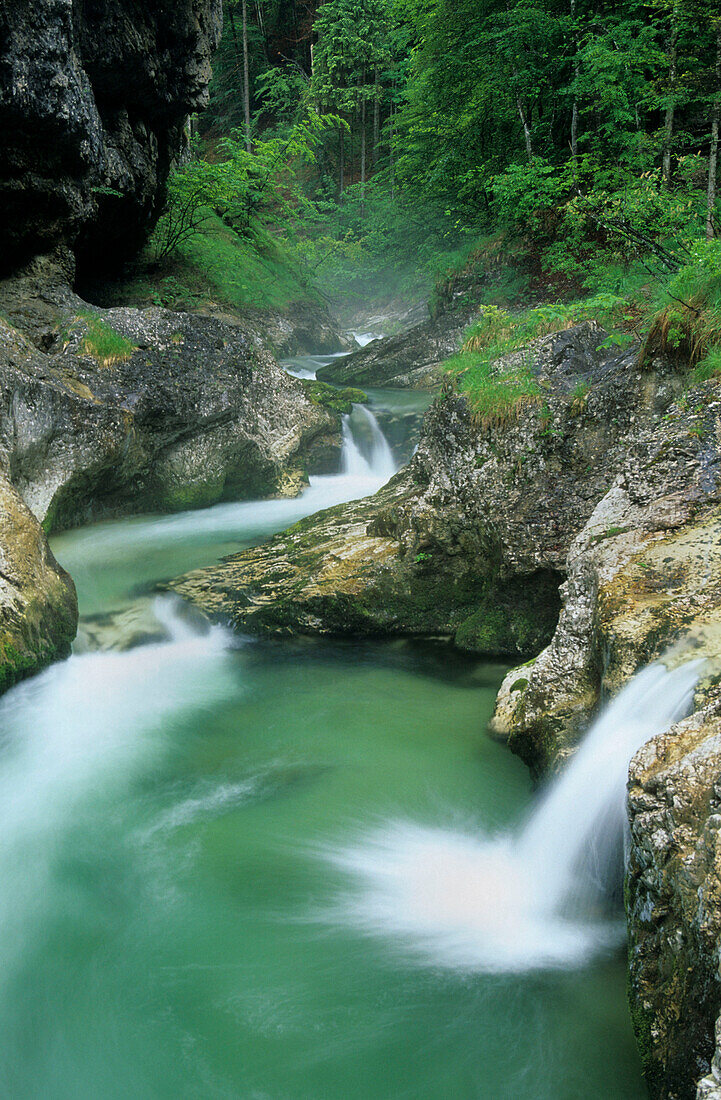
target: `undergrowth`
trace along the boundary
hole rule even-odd
[[[689,254],[687,263],[674,273],[653,270],[648,264],[596,266],[586,280],[587,297],[523,309],[505,308],[488,300],[493,294],[497,301],[504,289],[504,279],[489,284],[482,295],[480,318],[466,330],[461,350],[444,363],[444,371],[452,378],[456,389],[467,394],[473,412],[483,423],[504,422],[517,415],[521,407],[539,400],[540,390],[528,363],[513,355],[540,337],[566,329],[587,319],[597,322],[605,334],[599,333],[599,348],[623,348],[638,340],[641,345],[640,364],[648,366],[659,356],[671,361],[691,385],[721,376],[721,241],[698,243]],[[570,395],[576,413],[584,407],[587,389]]]

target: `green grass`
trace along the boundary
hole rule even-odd
[[[180,258],[197,281],[206,281],[210,290],[223,300],[237,309],[258,308],[283,309],[297,303],[320,300],[318,293],[311,285],[301,267],[293,261],[288,252],[262,227],[254,226],[247,237],[240,236],[214,215],[209,218],[201,231],[179,249]]]
[[[519,312],[515,314],[493,305],[484,306],[480,318],[466,332],[461,350],[443,364],[443,369],[453,379],[456,390],[466,394],[475,417],[484,425],[505,423],[516,418],[524,406],[541,403],[542,390],[532,373],[530,362],[516,356],[511,364],[501,362],[538,338],[568,328],[584,319],[595,318],[609,319],[617,310],[619,301],[614,295],[607,294],[571,304],[556,303]],[[581,411],[589,387],[580,382],[571,396],[575,411]]]
[[[523,362],[512,369],[503,368],[481,353],[470,351],[462,351],[445,362],[444,369],[453,379],[457,390],[466,395],[476,420],[484,426],[504,424],[516,419],[523,407],[541,402],[542,390]]]
[[[215,215],[209,215],[199,232],[161,264],[154,263],[151,245],[131,275],[115,283],[106,282],[85,289],[93,301],[103,305],[131,304],[143,307],[152,304],[175,310],[199,311],[212,307],[242,312],[248,309],[270,309],[282,312],[296,304],[317,304],[321,297],[309,281],[305,272],[285,248],[260,226],[251,227],[247,236],[241,237]]]
[[[59,334],[62,342],[66,343],[78,329],[84,330],[77,348],[78,354],[92,357],[102,368],[129,359],[136,349],[136,345],[116,331],[101,316],[89,311],[83,311],[67,322]]]

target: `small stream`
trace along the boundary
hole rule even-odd
[[[365,850],[367,834],[397,820],[465,837],[510,834],[536,803],[521,761],[483,735],[504,670],[431,643],[245,638],[194,623],[172,598],[155,595],[156,583],[256,542],[317,509],[375,491],[391,474],[396,463],[372,416],[360,406],[345,422],[342,472],[315,479],[299,499],[222,504],[204,511],[103,523],[56,537],[52,548],[78,584],[82,622],[75,654],[0,699],[0,799],[3,828],[0,920],[0,1095],[17,1100],[460,1100],[640,1100],[644,1091],[625,1001],[625,960],[617,945],[570,961],[547,960],[500,970],[409,952],[405,932],[346,919],[357,882],[344,854]],[[318,358],[305,357],[290,368],[312,374]],[[371,411],[402,399],[373,393]]]

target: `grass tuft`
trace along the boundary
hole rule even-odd
[[[94,313],[88,311],[77,314],[59,334],[63,345],[66,345],[73,334],[80,327],[85,330],[77,348],[77,353],[91,357],[103,368],[128,359],[137,348],[134,344],[115,330],[102,318]]]

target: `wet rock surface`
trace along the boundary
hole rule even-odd
[[[6,0],[0,11],[0,117],[4,146],[0,176],[0,199],[4,214],[0,231],[0,252],[5,270],[58,245],[70,246],[83,264],[106,267],[141,247],[158,213],[170,165],[184,146],[187,116],[206,105],[212,52],[220,36],[222,0],[166,0],[141,6],[128,0],[106,0],[90,3],[77,0],[49,0],[37,5],[21,0]]]
[[[320,368],[318,378],[338,384],[362,386],[378,386],[394,388],[433,388],[440,384],[440,364],[458,349],[463,332],[473,316],[468,310],[442,314],[437,320],[427,320],[397,335],[374,341],[343,359]]]
[[[55,560],[39,523],[4,476],[0,476],[0,691],[4,691],[19,680],[37,671],[55,659],[67,656],[77,627],[78,614],[76,593],[72,580]]]
[[[719,841],[721,818],[721,698],[717,688],[700,711],[645,745],[630,764],[629,807],[631,844],[626,893],[629,924],[629,990],[634,1024],[651,1096],[672,1100],[715,1100],[721,1089],[721,1025],[716,1023],[721,1007],[721,983],[719,979],[719,945],[721,938],[721,852]]]
[[[60,274],[52,281],[49,262],[37,261],[25,273],[0,285],[0,436],[0,465],[47,530],[56,530],[100,517],[144,511],[172,511],[252,496],[296,495],[310,473],[326,469],[340,453],[340,416],[308,400],[299,381],[288,376],[257,340],[237,326],[214,319],[156,308],[103,310],[87,305],[67,288]]]
[[[313,517],[257,549],[231,557],[218,566],[177,581],[177,590],[206,610],[245,629],[438,634],[455,637],[460,647],[488,655],[531,655],[552,635],[559,611],[558,586],[564,575],[567,550],[607,488],[610,474],[622,460],[630,418],[638,416],[639,392],[648,383],[632,369],[633,357],[610,356],[597,350],[603,335],[591,324],[539,341],[534,351],[537,374],[548,395],[546,404],[522,409],[517,420],[495,429],[477,425],[464,397],[445,394],[426,414],[421,442],[412,462],[375,497]],[[571,395],[580,369],[597,383],[594,400],[577,409]],[[646,415],[654,417],[654,400],[671,403],[674,388],[669,383],[665,397],[655,390]]]

